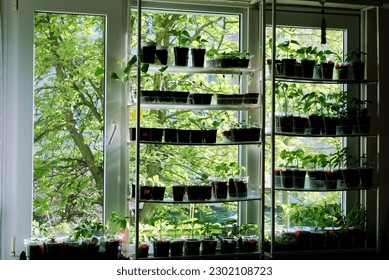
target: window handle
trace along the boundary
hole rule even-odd
[[[112,142],[117,132],[119,126],[116,121],[113,121],[112,124],[112,131],[108,140],[107,144],[108,146],[111,145]]]

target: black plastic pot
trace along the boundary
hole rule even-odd
[[[318,188],[325,187],[325,183],[324,183],[326,179],[325,175],[325,171],[317,170],[311,170],[307,171],[307,172],[311,188]]]
[[[306,171],[304,170],[293,170],[293,187],[296,188],[304,188],[305,184],[305,179]]]
[[[310,133],[315,135],[319,135],[323,133],[324,133],[324,118],[323,116],[315,115],[310,115],[308,118]]]
[[[148,128],[140,127],[140,141],[151,141],[152,139],[151,132],[152,134],[152,128]]]
[[[347,65],[342,65],[341,67],[340,65],[337,71],[339,72],[339,79],[348,79],[349,77],[349,66]]]
[[[165,142],[176,143],[177,143],[177,129],[167,128],[165,129],[164,130]]]
[[[64,259],[69,260],[77,260],[82,259],[82,242],[78,241],[66,241],[65,240],[63,249]]]
[[[57,241],[51,242],[52,241],[48,241],[44,243],[45,259],[52,260],[60,260],[64,259],[63,248],[63,242],[55,242]]]
[[[163,65],[167,65],[168,63],[168,48],[166,47],[161,46],[157,46],[156,51],[156,56],[161,64]]]
[[[302,250],[306,250],[310,249],[311,243],[310,245],[311,233],[308,231],[302,230],[298,230],[294,233],[296,234],[297,244],[298,249]]]
[[[192,93],[190,94],[189,95],[189,101],[192,105],[193,104],[210,105],[211,103],[212,98],[212,94],[202,93]]]
[[[343,229],[339,234],[339,248],[345,249],[347,248],[351,248],[352,246],[352,234],[350,230],[348,229]]]
[[[210,186],[198,186],[199,195],[198,199],[201,200],[210,200],[212,196],[212,187]]]
[[[140,98],[141,102],[147,103],[151,103],[158,102],[159,100],[159,92],[157,91],[147,90],[143,90],[142,89]]]
[[[119,259],[120,249],[120,244],[119,240],[109,240],[105,241],[105,248],[104,259],[109,260],[117,260]]]
[[[190,143],[190,135],[191,131],[189,130],[184,130],[180,129],[178,130],[177,131],[177,142],[182,143]]]
[[[186,186],[180,186],[182,185],[178,186],[179,185],[171,187],[173,188],[173,200],[176,201],[183,201],[184,194],[185,192]]]
[[[213,130],[204,130],[203,133],[203,137],[204,143],[216,143],[217,135],[217,130],[215,129]]]
[[[149,200],[151,199],[152,195],[152,188],[154,187],[150,186],[141,186],[140,189],[140,199]]]
[[[261,128],[238,128],[236,129],[231,129],[231,138],[233,142],[238,142],[255,141],[259,141],[260,139]]]
[[[189,92],[173,91],[172,93],[173,99],[175,103],[187,103],[188,101]]]
[[[162,239],[163,240],[158,240],[153,242],[154,250],[154,257],[167,257],[169,256],[170,248],[171,243],[170,240]]]
[[[177,256],[182,256],[183,254],[183,250],[185,241],[184,240],[176,239],[177,240],[172,240],[170,246],[170,254],[172,257]]]
[[[188,66],[189,50],[189,48],[187,47],[174,47],[174,51],[175,65],[178,66]]]
[[[357,168],[348,168],[342,170],[343,178],[344,182],[348,188],[358,188],[360,184],[360,180],[359,171]]]
[[[308,126],[308,119],[304,117],[297,116],[293,116],[293,132],[299,134],[304,134],[305,132],[305,130]]]
[[[302,70],[302,76],[305,78],[312,78],[313,76],[314,68],[315,64],[315,60],[303,59],[301,60]]]
[[[328,189],[336,189],[338,181],[343,179],[343,176],[341,170],[334,170],[332,171],[327,171],[325,175],[326,175],[325,186]]]
[[[96,260],[100,258],[99,251],[99,241],[97,237],[91,237],[93,238],[84,239],[82,243],[83,258],[87,260]]]
[[[40,260],[44,259],[44,255],[43,244],[42,242],[34,242],[26,245],[27,257],[30,260]]]
[[[200,198],[200,195],[199,190],[200,186],[195,186],[191,185],[193,186],[188,186],[187,191],[188,196],[188,200],[192,201],[197,200],[201,199]]]
[[[361,182],[361,186],[364,188],[372,188],[373,186],[373,168],[367,167],[363,167],[365,168],[360,168],[359,171]]]
[[[204,134],[203,130],[191,130],[190,133],[190,143],[194,143],[196,144],[203,143],[204,138]]]
[[[234,179],[230,178],[228,181],[228,187],[229,197],[237,197],[237,189],[235,184]]]
[[[163,200],[165,192],[165,187],[157,186],[153,186],[152,191],[152,199],[155,200]]]
[[[362,248],[366,247],[366,238],[367,234],[365,230],[357,228],[353,228],[351,229],[352,239],[352,246],[355,248]]]
[[[259,93],[246,93],[244,96],[244,98],[243,103],[246,104],[257,104],[258,102]]]
[[[326,249],[335,249],[339,247],[339,235],[340,235],[337,231],[333,229],[330,229],[325,231],[325,245]]]
[[[293,172],[294,171],[286,169],[288,170],[283,170],[281,173],[281,184],[283,188],[293,188],[294,186],[294,179]]]
[[[321,63],[321,67],[322,75],[321,74],[322,79],[332,79],[333,77],[334,63]]]
[[[353,61],[351,64],[352,74],[353,72],[353,78],[356,80],[363,80],[365,77],[365,62],[359,61]]]
[[[151,63],[151,64],[155,63],[156,51],[156,44],[152,42],[146,42],[142,43],[142,62],[147,63]]]
[[[206,49],[199,49],[193,48],[191,49],[192,61],[192,66],[195,67],[204,67],[204,63],[205,57]]]
[[[139,258],[148,258],[149,245],[146,243],[142,243],[141,245],[140,243],[138,250]]]
[[[293,117],[288,115],[289,116],[276,116],[275,120],[276,122],[275,126],[276,132],[290,133],[293,132]]]
[[[247,193],[248,189],[247,182],[242,180],[236,179],[234,181],[236,187],[237,193],[237,197],[247,197]]]
[[[323,232],[319,231],[312,231],[310,235],[311,239],[311,249],[315,250],[319,250],[324,248],[325,240],[325,236]]]
[[[164,129],[160,128],[152,128],[150,129],[151,131],[151,141],[158,142],[162,142],[163,135],[164,131]]]
[[[201,242],[202,251],[202,255],[212,255],[216,253],[217,241],[216,239],[203,239]]]
[[[187,239],[185,242],[185,255],[200,255],[200,249],[201,241],[197,239]]]
[[[340,122],[339,118],[331,117],[324,117],[324,133],[327,135],[336,135],[337,126],[338,126]]]
[[[226,199],[227,197],[228,189],[228,185],[226,181],[215,181],[213,182],[215,194],[216,199]]]
[[[296,63],[295,65],[294,63],[294,72],[293,76],[298,77],[302,77],[303,73],[301,72],[303,71],[302,66],[300,63]]]
[[[257,246],[258,240],[255,236],[242,236],[238,239],[239,251],[241,253],[252,253],[256,251],[257,250]]]
[[[224,254],[234,254],[236,253],[237,245],[237,241],[235,238],[231,237],[223,237],[225,238],[221,238],[221,253]]]
[[[287,76],[294,76],[295,70],[296,59],[282,59],[282,65],[281,74]]]
[[[250,59],[231,58],[222,58],[220,59],[215,59],[210,61],[212,67],[221,68],[248,68]]]
[[[353,133],[360,134],[368,134],[370,133],[371,121],[371,117],[369,116],[358,116],[357,118],[356,116],[357,124],[354,128],[354,129]]]

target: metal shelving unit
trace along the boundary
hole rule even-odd
[[[247,197],[229,197],[225,199],[195,200],[173,201],[172,197],[161,200],[145,200],[140,198],[139,190],[140,186],[140,157],[142,145],[200,146],[205,148],[215,146],[227,146],[231,145],[238,146],[240,150],[244,147],[251,146],[258,149],[263,153],[263,148],[262,144],[265,135],[261,132],[260,141],[250,141],[236,142],[226,141],[214,143],[178,143],[147,141],[140,141],[141,115],[140,111],[145,109],[156,110],[168,110],[197,111],[195,110],[205,111],[210,110],[245,112],[260,112],[261,120],[264,120],[263,103],[263,95],[259,94],[259,100],[258,104],[241,104],[237,105],[227,104],[198,105],[194,104],[156,103],[143,103],[138,93],[135,99],[126,105],[129,110],[136,110],[136,141],[127,140],[127,145],[134,145],[136,152],[135,196],[127,198],[128,203],[135,212],[135,259],[139,259],[139,253],[137,249],[140,242],[139,230],[141,205],[146,203],[171,204],[216,204],[226,202],[234,202],[241,203],[257,201],[261,209],[263,209],[262,202],[263,191],[262,184],[259,182],[256,193],[248,191]],[[231,68],[189,67],[173,66],[169,65],[163,73],[170,74],[209,74],[232,75],[247,76],[254,77],[260,75],[260,68],[256,67],[242,68]],[[254,258],[258,259],[263,257],[263,247],[261,242],[263,238],[259,242],[259,251],[251,254],[244,253],[228,254],[222,254],[218,253],[214,256],[205,255],[180,257],[177,259],[215,259]],[[136,91],[141,93],[141,79],[142,73],[139,65],[137,71],[137,84]],[[137,36],[138,43],[137,50],[141,54],[141,27],[138,23]],[[158,72],[162,65],[151,64],[148,69],[148,72]],[[137,1],[138,18],[138,22],[141,22],[142,6],[142,1]],[[262,234],[263,220],[257,220]],[[260,177],[260,182],[264,182],[264,178]],[[262,176],[258,172],[255,176]],[[264,217],[260,214],[260,218]]]
[[[303,256],[308,257],[312,255],[344,253],[363,252],[370,252],[379,253],[380,241],[378,197],[379,199],[379,181],[371,188],[356,187],[352,188],[344,186],[336,189],[314,188],[291,188],[275,187],[275,175],[273,171],[271,177],[270,187],[266,187],[266,192],[270,195],[271,205],[271,238],[270,253],[266,253],[268,258],[283,258]],[[368,229],[373,231],[375,238],[375,244],[362,249],[343,249],[319,251],[315,250],[286,252],[276,252],[275,246],[276,210],[275,197],[276,191],[311,192],[334,192],[353,193],[353,197],[358,197],[360,202],[364,205],[374,204],[368,210],[374,220],[375,229]],[[275,170],[276,165],[275,161],[276,143],[276,138],[280,136],[285,137],[305,137],[314,140],[320,137],[340,137],[345,140],[352,139],[352,145],[359,155],[373,151],[373,156],[376,157],[379,153],[379,131],[374,131],[373,133],[365,134],[329,135],[317,135],[276,132],[275,123],[276,100],[275,93],[276,82],[311,84],[318,84],[323,86],[336,84],[358,86],[358,97],[376,95],[377,105],[379,102],[379,89],[378,62],[371,62],[377,69],[377,73],[372,74],[368,73],[368,79],[362,80],[351,80],[313,79],[296,77],[276,76],[276,47],[273,43],[272,52],[272,75],[266,79],[270,81],[272,89],[271,102],[271,127],[269,131],[266,131],[266,138],[265,143],[270,140],[271,146],[271,163],[270,170]],[[378,25],[380,4],[369,1],[358,1],[357,9],[360,9],[361,19],[361,48],[365,50],[368,35],[366,27],[368,18],[368,13],[375,12],[376,22],[373,19],[373,24],[378,30]],[[271,10],[272,24],[272,32],[271,36],[274,43],[276,38],[277,16],[277,12],[281,4],[288,4],[281,0],[271,0],[269,8]],[[341,14],[343,8],[355,7],[355,3],[350,3],[350,1],[337,1],[336,7]],[[314,1],[293,1],[293,5],[300,7],[312,6]],[[379,43],[377,42],[376,56],[378,61],[379,54],[378,47]],[[376,112],[378,120],[379,118],[379,111],[377,107]],[[379,172],[378,166],[375,178]],[[265,32],[265,24],[262,31]],[[370,78],[375,75],[378,78]],[[373,89],[367,88],[371,85]],[[265,39],[262,44],[266,44]],[[368,195],[371,190],[373,193]]]

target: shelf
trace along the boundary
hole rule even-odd
[[[331,137],[377,137],[377,134],[334,134],[336,135],[328,134],[306,134],[294,133],[278,132],[273,133],[278,136],[298,137],[305,137],[320,138]],[[270,133],[266,133],[267,137],[268,136],[272,135]]]
[[[225,199],[221,199],[201,200],[190,200],[178,201],[174,201],[173,198],[166,198],[163,200],[144,200],[140,199],[139,201],[145,203],[156,203],[161,204],[159,203],[168,204],[204,204],[219,203],[232,202],[236,202],[251,201],[260,200],[260,197],[257,195],[250,195],[246,197],[233,197]],[[134,198],[129,198],[127,201],[136,203],[135,202]]]
[[[244,104],[232,105],[228,104],[228,105],[221,104],[201,105],[194,104],[164,103],[141,103],[141,109],[154,109],[168,110],[172,109],[181,110],[221,110],[242,111],[246,111],[261,108],[260,104]],[[131,103],[127,106],[131,108],[136,107],[136,103]]]
[[[339,80],[331,79],[319,79],[296,77],[277,76],[274,78],[278,81],[289,82],[306,83],[327,84],[373,84],[377,83],[377,80],[351,80],[341,79],[343,80],[337,79]]]
[[[168,142],[164,142],[146,141],[140,141],[140,144],[160,145],[167,145],[186,146],[219,146],[238,145],[261,145],[261,141],[254,141],[234,142],[226,142],[206,143],[188,143]],[[133,145],[137,142],[135,141],[129,141],[128,139],[127,144],[129,145]]]
[[[167,69],[162,73],[174,73],[203,74],[228,74],[233,75],[252,74],[260,71],[260,69],[258,68],[220,68],[202,67],[178,66],[168,65]],[[159,69],[165,66],[166,65],[162,65],[150,64],[148,71],[151,72],[159,72]]]
[[[201,254],[199,255],[185,255],[181,256],[165,257],[155,257],[151,255],[150,254],[148,258],[140,258],[140,260],[190,260],[209,259],[213,260],[228,259],[261,259],[261,256],[259,252],[247,253],[228,253],[222,254],[219,252],[214,253],[216,254],[206,255]]]
[[[323,259],[327,256],[331,256],[331,259],[336,259],[336,255],[347,255],[351,258],[341,258],[344,259],[358,258],[367,259],[366,254],[372,255],[376,255],[376,248],[354,248],[344,249],[338,248],[340,249],[331,249],[305,250],[297,251],[299,250],[293,251],[277,251],[273,256],[273,258],[281,258],[281,259],[286,257],[295,259],[298,256],[302,257],[305,259],[310,256],[316,255],[320,255],[321,259]],[[265,252],[265,258],[272,258],[270,253]]]
[[[312,188],[311,187],[305,188],[288,188],[276,187],[275,190],[278,191],[285,191],[304,192],[332,192],[347,191],[351,191],[370,190],[376,190],[376,188],[370,187],[372,188],[355,187],[351,188],[345,187],[338,187],[334,189],[329,189],[324,187]],[[268,190],[270,190],[270,188],[265,188]]]

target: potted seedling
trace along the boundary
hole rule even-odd
[[[168,217],[164,214],[160,215],[158,215],[154,217],[151,221],[154,227],[155,232],[157,236],[158,237],[154,237],[153,245],[154,247],[154,257],[167,257],[169,256],[170,246],[171,242],[169,238],[164,237],[163,234],[165,233],[168,222],[166,221]]]
[[[214,50],[212,50],[206,54],[213,57],[210,59],[210,63],[212,67],[221,68],[248,68],[250,60],[250,56],[251,57],[249,53],[245,51],[227,51],[220,53],[218,53]]]
[[[330,50],[325,50],[323,51],[318,51],[316,54],[316,58],[319,64],[314,68],[317,70],[316,76],[314,73],[314,77],[322,79],[332,80],[333,78],[333,74],[335,63],[331,60],[327,60],[327,55],[335,54]]]
[[[204,63],[206,50],[204,47],[204,43],[205,43],[209,42],[207,40],[202,38],[200,34],[193,39],[193,44],[196,46],[191,48],[192,62],[192,66],[197,67],[204,67]]]
[[[353,127],[353,133],[358,134],[369,134],[370,132],[371,120],[371,116],[369,115],[368,108],[368,104],[372,104],[371,100],[362,100],[355,98],[354,97],[351,101],[351,106],[353,106],[355,111],[354,114],[355,114],[354,119],[355,121]]]
[[[292,115],[292,119],[293,127],[292,131],[297,134],[304,134],[308,126],[308,118],[304,116],[299,115],[301,114],[299,113],[303,111],[304,103],[302,98],[303,98],[305,94],[302,88],[298,87],[294,84],[290,84],[288,88],[288,97],[292,102],[292,111],[295,113]]]
[[[239,227],[236,222],[236,220],[230,220],[232,221],[228,221],[223,224],[222,225],[224,234],[222,235],[220,239],[221,245],[221,253],[224,254],[235,254],[237,249],[237,237],[239,234]]]
[[[321,153],[320,154],[310,155],[305,156],[302,160],[303,162],[303,166],[307,167],[308,168],[307,173],[309,180],[310,187],[314,189],[316,188],[320,188],[325,186],[325,172],[326,174],[325,168],[327,168],[329,162],[328,159],[328,155]]]
[[[178,66],[188,66],[189,50],[188,44],[189,45],[191,41],[191,37],[188,31],[186,30],[174,30],[170,33],[177,38],[178,46],[175,46],[174,49],[175,65]]]
[[[142,62],[151,64],[155,63],[156,53],[156,48],[157,44],[155,42],[151,41],[144,41],[141,43],[142,51],[141,55],[142,61]]]
[[[76,240],[81,239],[83,248],[83,255],[85,259],[93,260],[94,259],[100,259],[101,255],[100,254],[100,245],[101,239],[105,232],[107,227],[103,225],[100,221],[91,221],[87,220],[82,223],[73,229],[73,235]]]
[[[327,189],[336,189],[338,185],[339,182],[342,182],[343,178],[342,172],[340,168],[343,166],[345,160],[347,148],[346,146],[345,148],[339,149],[332,153],[328,155],[329,163],[329,168],[331,168],[326,171],[326,179],[325,184]]]
[[[202,233],[204,237],[201,239],[202,253],[204,255],[212,255],[216,253],[217,242],[217,238],[215,236],[215,232],[219,231],[221,227],[221,225],[217,223],[213,223],[207,222],[202,224]]]
[[[258,242],[259,238],[258,225],[256,224],[241,224],[240,227],[240,236],[238,240],[239,248],[239,252],[244,253],[252,253],[256,251],[257,249]]]
[[[278,113],[275,117],[275,128],[276,132],[289,133],[293,132],[293,117],[290,113],[290,109],[289,102],[290,104],[289,93],[289,85],[286,83],[282,83],[278,82],[280,83],[276,83],[275,94],[276,95],[277,109]]]
[[[281,74],[285,76],[294,76],[295,72],[296,58],[294,57],[296,53],[296,49],[292,48],[292,44],[297,46],[300,44],[295,40],[288,40],[284,42],[277,45],[277,48],[283,53],[284,57],[282,60],[282,65]]]
[[[185,240],[185,246],[184,250],[186,255],[199,255],[200,253],[200,246],[201,242],[200,239],[194,237],[199,234],[198,219],[193,217],[191,217],[183,221],[183,224],[185,224],[189,226],[190,234],[190,238],[189,238]]]
[[[374,169],[370,163],[369,162],[366,154],[365,154],[360,157],[360,166],[359,171],[361,183],[362,188],[372,188],[373,186],[373,177]]]
[[[357,203],[346,215],[344,219],[346,227],[349,228],[352,234],[353,241],[352,244],[355,248],[365,247],[366,239],[366,209],[363,204]]]
[[[254,123],[251,123],[242,122],[238,123],[232,124],[229,130],[223,131],[223,134],[226,138],[232,142],[246,142],[251,141],[255,142],[260,141],[261,129],[259,126]]]
[[[281,160],[285,163],[281,165],[286,168],[281,174],[281,181],[283,188],[304,188],[306,171],[299,168],[299,165],[302,161],[304,157],[304,152],[301,148],[296,150],[289,151],[285,150],[281,151],[280,156]]]
[[[303,104],[303,112],[309,114],[308,118],[309,130],[310,134],[319,135],[325,133],[325,126],[324,119],[323,110],[326,104],[326,97],[324,93],[315,91],[309,93],[305,93],[301,100]]]
[[[302,73],[302,77],[307,78],[312,78],[313,76],[314,69],[316,62],[317,48],[315,47],[309,46],[307,47],[302,47],[296,50],[296,54],[300,56],[301,58]]]
[[[346,62],[348,62],[350,67],[351,73],[349,73],[349,77],[352,79],[359,80],[363,80],[365,77],[365,63],[363,60],[363,56],[367,55],[367,53],[360,50],[360,48],[356,48],[351,50],[346,54]]]
[[[169,224],[173,227],[174,235],[174,239],[171,240],[170,248],[171,252],[171,256],[182,256],[183,254],[183,250],[185,242],[185,240],[178,237],[178,233],[181,233],[180,227],[182,223],[182,221],[181,217],[176,215],[172,215],[169,220]]]

